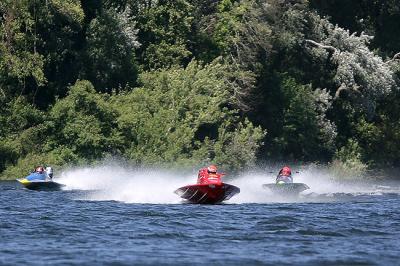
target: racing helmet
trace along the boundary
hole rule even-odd
[[[291,175],[291,169],[287,166],[286,166],[282,168],[281,173],[282,175],[286,175],[287,176]]]

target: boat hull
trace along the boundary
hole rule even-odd
[[[175,193],[181,197],[189,202],[197,204],[216,204],[228,200],[236,194],[240,193],[240,189],[237,187],[229,184],[221,183],[216,184],[202,184],[190,185],[182,187],[176,190]]]
[[[22,184],[25,188],[32,190],[53,190],[51,191],[57,190],[61,190],[64,185],[53,181],[37,180],[29,180],[25,178],[23,179],[17,179],[18,182]]]
[[[278,184],[273,183],[269,184],[263,184],[262,187],[271,191],[275,194],[288,195],[286,194],[292,195],[296,195],[303,191],[304,191],[310,188],[306,184],[302,183],[286,183]]]

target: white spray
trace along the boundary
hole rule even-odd
[[[86,191],[85,196],[78,199],[91,200],[112,200],[130,203],[150,203],[173,204],[182,202],[178,195],[172,193],[178,188],[182,186],[196,183],[196,170],[190,172],[168,171],[164,169],[151,169],[126,167],[116,164],[104,164],[100,166],[63,171],[55,181],[66,184],[66,189]],[[314,201],[318,196],[331,197],[337,193],[344,193],[356,195],[365,193],[370,194],[377,194],[381,193],[377,186],[365,181],[351,182],[338,181],[325,167],[310,165],[293,174],[294,182],[307,184],[310,188],[295,198],[278,197],[262,187],[262,184],[274,183],[276,174],[261,170],[245,173],[233,178],[228,175],[224,178],[224,182],[238,186],[241,190],[240,194],[234,196],[226,203],[259,203],[282,202],[295,202]]]
[[[164,170],[144,169],[134,169],[126,168],[116,165],[102,165],[104,166],[81,168],[63,172],[57,181],[66,185],[66,189],[73,190],[84,190],[89,191],[83,199],[90,200],[112,200],[130,203],[179,203],[180,199],[177,195],[173,193],[175,189],[193,181],[184,174],[169,172]]]

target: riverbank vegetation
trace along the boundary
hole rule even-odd
[[[22,176],[39,163],[57,167],[90,164],[108,157],[118,157],[136,164],[179,166],[199,165],[212,162],[232,171],[237,171],[262,161],[274,160],[339,164],[341,168],[362,171],[366,169],[400,167],[400,5],[399,1],[285,0],[204,0],[114,0],[91,1],[69,0],[2,0],[0,8],[0,177],[11,179]]]

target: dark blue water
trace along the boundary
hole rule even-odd
[[[400,196],[394,192],[380,195],[336,195],[328,202],[247,204],[230,204],[206,206],[185,204],[130,204],[113,201],[95,201],[79,200],[85,192],[79,191],[39,192],[24,189],[14,182],[0,182],[0,265],[36,265],[51,264],[74,265],[186,265],[194,264],[221,265],[400,265]]]

